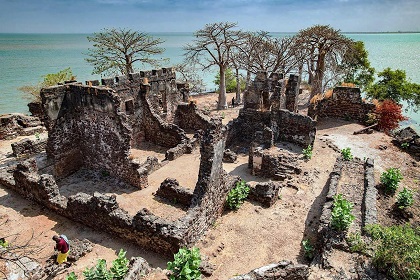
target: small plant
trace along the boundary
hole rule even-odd
[[[227,202],[227,206],[232,210],[236,210],[239,209],[247,197],[249,193],[250,189],[246,184],[246,182],[242,180],[242,181],[236,183],[236,185],[228,194],[226,202]]]
[[[309,160],[310,159],[312,158],[313,151],[313,147],[310,145],[309,144],[307,148],[302,150],[302,152],[304,156],[304,158]]]
[[[226,115],[225,116],[225,112],[222,112],[221,117],[223,119],[225,119]]]
[[[315,250],[313,246],[308,239],[302,241],[302,245],[304,250],[304,256],[308,259],[310,260],[313,259]]]
[[[40,139],[40,134],[41,133],[37,132],[33,135],[35,135],[35,139],[39,141]]]
[[[120,249],[117,259],[115,259],[112,263],[112,268],[111,266],[110,271],[112,274],[112,279],[115,280],[122,280],[127,273],[129,269],[128,267],[129,261],[126,257],[126,253],[127,252],[122,249]]]
[[[347,147],[349,148],[342,149],[341,152],[342,155],[345,160],[349,161],[353,159],[353,156],[351,152],[351,148]]]
[[[190,280],[201,279],[201,273],[199,269],[201,262],[201,257],[200,253],[199,248],[193,247],[192,249],[180,248],[178,252],[174,256],[174,262],[167,262],[167,269],[172,271],[172,275],[170,276],[170,280]]]
[[[0,238],[0,247],[7,248],[9,245],[7,241],[6,242],[5,238]]]
[[[75,273],[73,272],[69,273],[66,277],[66,280],[77,280],[78,279]]]
[[[105,280],[112,280],[112,273],[107,270],[106,264],[106,260],[104,259],[100,259],[95,267],[91,268],[86,268],[83,272],[83,274],[86,280],[100,280],[98,279]]]
[[[413,228],[408,224],[401,226],[384,227],[379,225],[369,225],[365,227],[365,229],[375,241],[376,248],[375,248],[372,260],[374,265],[381,271],[387,274],[392,279],[420,279],[420,228]]]
[[[342,194],[337,194],[339,195],[334,196],[333,209],[331,215],[331,225],[334,229],[342,231],[347,230],[355,218],[351,213],[353,206],[351,203],[342,197]]]
[[[401,148],[404,149],[410,148],[408,147],[410,146],[409,143],[405,142],[401,144]]]
[[[399,169],[397,168],[390,168],[388,169],[382,173],[380,179],[381,183],[384,185],[386,193],[390,193],[394,194],[398,188],[399,183],[403,178]]]
[[[361,236],[360,232],[357,232],[353,233],[347,234],[346,241],[349,246],[350,252],[354,252],[365,253],[367,248],[367,246],[366,244],[361,237]]]
[[[413,191],[410,190],[406,188],[403,189],[403,190],[398,193],[396,203],[399,209],[405,209],[413,205],[414,201],[413,195]]]

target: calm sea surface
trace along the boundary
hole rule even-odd
[[[84,61],[86,51],[91,45],[86,38],[87,34],[0,34],[0,114],[16,112],[28,113],[27,105],[28,101],[23,94],[17,88],[23,85],[34,84],[42,80],[42,76],[48,73],[55,73],[67,67],[71,68],[78,81],[82,81],[101,78],[100,76],[91,74],[92,67]],[[378,72],[387,67],[406,70],[407,76],[414,82],[420,83],[420,33],[376,34],[345,34],[350,38],[364,42],[372,65]],[[163,67],[169,67],[176,63],[181,62],[183,53],[182,47],[194,39],[192,33],[154,33],[150,35],[166,40],[163,46],[166,50],[162,57],[171,59]],[[215,89],[213,82],[216,69],[212,72],[203,72],[204,80],[208,89]],[[406,114],[411,118],[410,123],[415,125],[420,130],[420,113],[408,112]],[[283,36],[283,33],[273,33],[273,36]],[[144,69],[150,69],[150,66],[144,66]]]

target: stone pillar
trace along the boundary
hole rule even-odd
[[[286,109],[292,112],[297,112],[298,110],[298,105],[299,85],[299,75],[295,75],[291,74],[288,81],[286,88]]]

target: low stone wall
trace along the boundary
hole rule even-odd
[[[209,129],[210,122],[210,118],[199,110],[194,102],[190,102],[189,104],[179,104],[176,111],[174,123],[178,125],[178,126],[183,129],[200,130],[204,130]]]
[[[182,205],[188,207],[190,206],[193,195],[193,190],[179,186],[179,184],[177,180],[172,178],[166,178],[161,184],[159,188],[156,193],[157,196],[164,198],[174,203]]]
[[[377,211],[376,204],[378,191],[375,186],[374,169],[374,160],[369,158],[365,161],[365,166],[364,181],[365,185],[362,209],[364,210],[363,221],[363,225],[365,226],[369,224],[377,224]]]
[[[266,183],[260,183],[251,188],[250,191],[248,199],[259,203],[264,207],[270,207],[277,201],[279,197],[278,196],[280,190],[282,186],[280,183],[274,182],[268,182]]]
[[[420,137],[418,133],[412,128],[411,127],[407,127],[398,131],[393,135],[394,139],[393,142],[399,147],[403,150],[412,155],[418,159],[420,159]]]
[[[46,129],[42,125],[41,120],[37,117],[27,116],[27,115],[15,113],[16,114],[6,114],[0,116],[0,140],[10,140],[15,138],[18,136],[25,136],[32,135],[36,133],[41,133]]]
[[[11,144],[12,149],[14,157],[18,157],[26,155],[32,155],[38,153],[39,153],[45,150],[47,142],[47,139],[37,140],[34,141],[30,139],[26,138]]]
[[[237,276],[229,279],[232,280],[303,280],[308,279],[309,275],[309,268],[307,265],[299,264],[294,264],[290,261],[283,260],[282,262],[270,264],[256,269],[246,274]]]
[[[364,102],[361,97],[361,93],[359,88],[349,87],[337,87],[333,89],[332,97],[323,99],[311,104],[308,109],[308,116],[309,116],[316,120],[328,117],[331,118],[335,118],[351,120],[355,120],[361,123],[365,123],[368,113],[372,112],[375,108],[374,104]]]

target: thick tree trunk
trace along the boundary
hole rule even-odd
[[[247,71],[246,82],[245,91],[248,91],[251,81],[251,72],[249,71]]]
[[[237,84],[236,91],[236,98],[235,102],[236,104],[240,104],[241,102],[241,86],[240,82],[239,69],[235,69],[236,71],[236,80]],[[232,105],[233,107],[233,104]]]
[[[322,83],[324,74],[325,66],[325,55],[322,51],[318,56],[317,67],[315,70],[315,74],[312,86],[311,94],[311,98],[317,94],[323,93],[322,92]]]
[[[226,92],[226,80],[225,73],[226,69],[222,66],[219,67],[220,79],[219,91],[218,106],[218,110],[220,110],[227,109]]]

